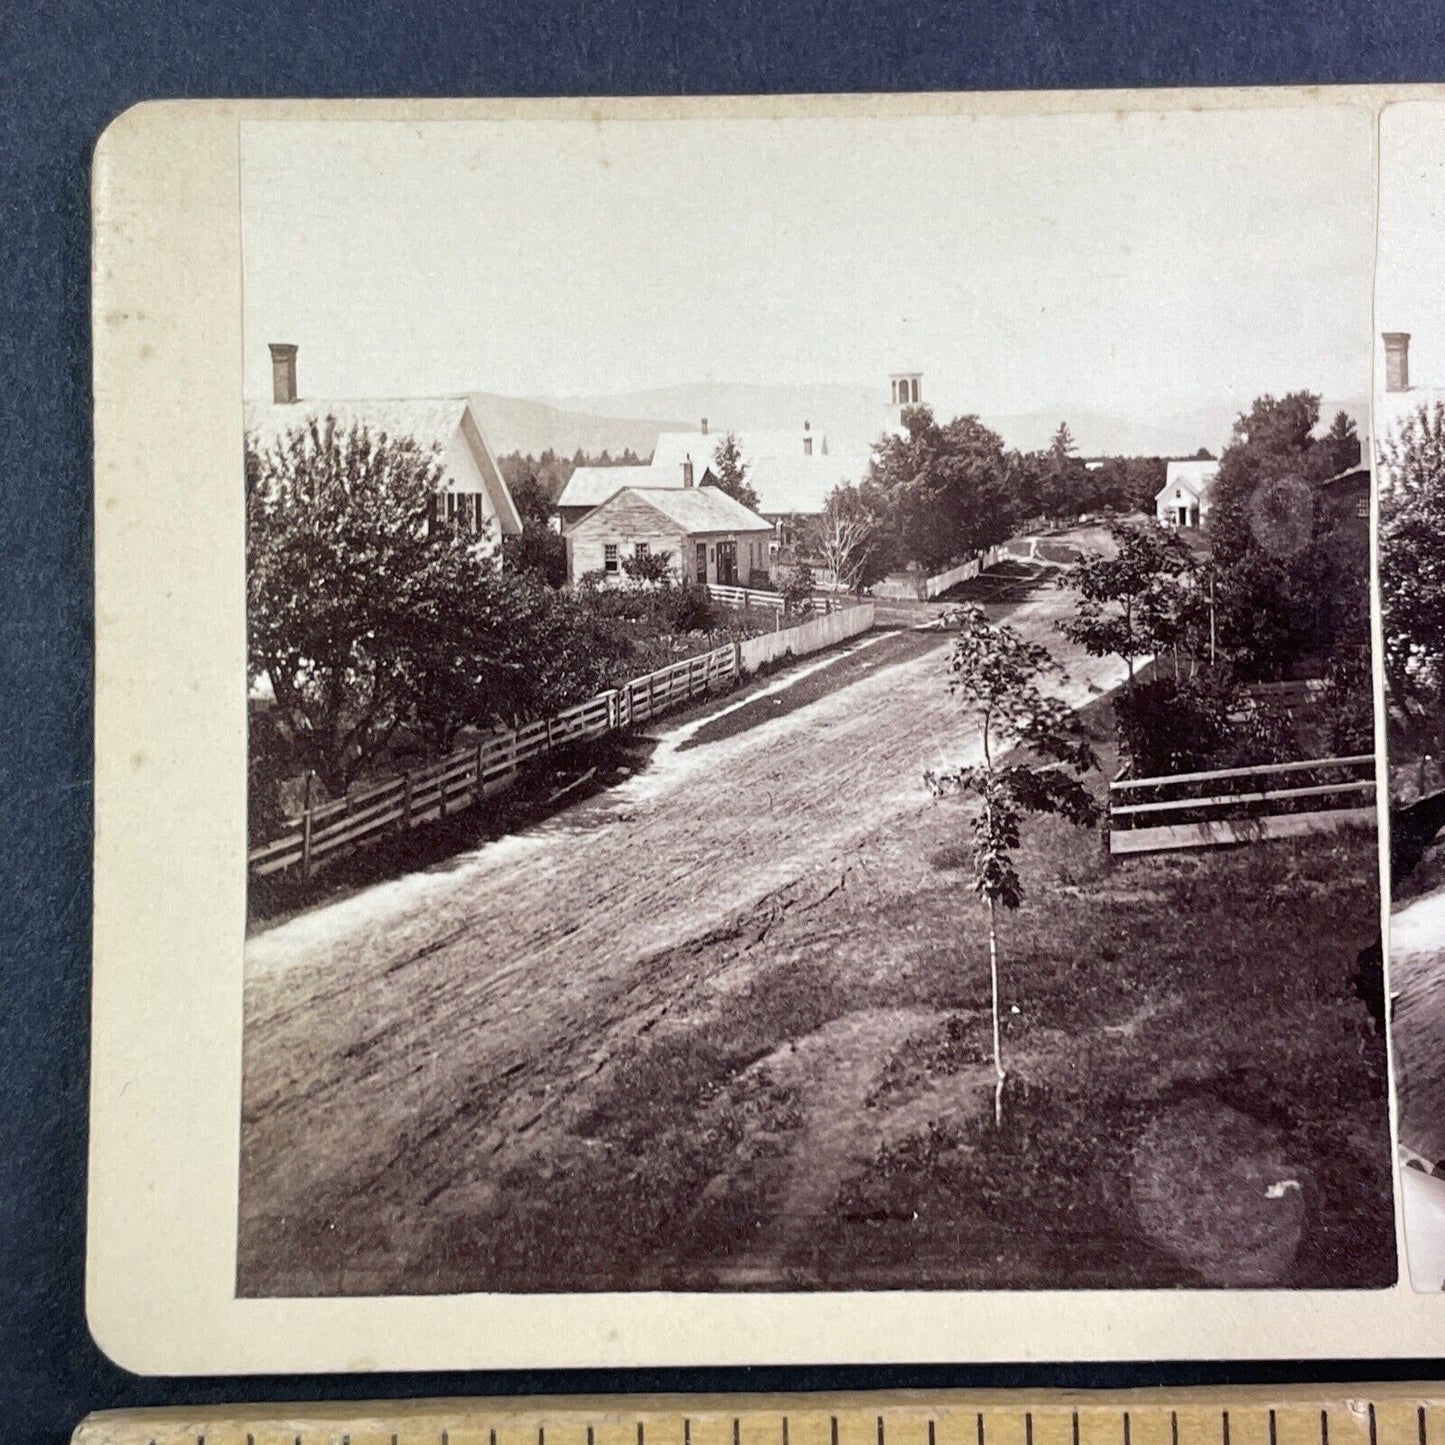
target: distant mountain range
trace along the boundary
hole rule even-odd
[[[831,452],[866,451],[890,416],[876,389],[839,384],[761,385],[742,383],[696,383],[618,394],[518,398],[480,392],[471,394],[472,405],[495,453],[546,451],[569,457],[579,449],[593,456],[605,449],[615,456],[630,448],[644,459],[650,454],[660,431],[696,430],[705,416],[712,432],[792,429],[807,419],[814,430],[827,434]],[[1136,455],[1189,456],[1203,446],[1217,455],[1228,439],[1235,417],[1247,400],[1209,403],[1187,411],[1145,419],[1117,414],[1042,409],[1014,414],[983,414],[981,420],[1001,434],[1007,446],[1025,449],[1045,448],[1061,421],[1067,421],[1081,455]],[[1339,409],[1350,414],[1364,433],[1369,409],[1364,398],[1325,398],[1321,415],[1327,423]]]

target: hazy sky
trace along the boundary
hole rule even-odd
[[[1445,387],[1445,104],[1424,102],[1389,107],[1382,117],[1380,143],[1380,212],[1377,317],[1379,329],[1411,332],[1410,371],[1413,385]]]
[[[1337,397],[1368,392],[1373,215],[1372,146],[1368,112],[1340,107],[1156,114],[901,119],[248,123],[241,132],[247,395],[269,395],[268,341],[298,342],[301,392],[314,396],[417,395],[479,389],[518,395],[601,393],[700,381],[875,383],[904,365],[925,371],[928,396],[945,411],[1108,410],[1145,419],[1221,399],[1243,406],[1257,392],[1306,386]]]

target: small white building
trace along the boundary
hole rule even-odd
[[[1210,492],[1219,468],[1218,460],[1168,461],[1165,484],[1156,495],[1156,517],[1160,523],[1184,529],[1198,529],[1205,525],[1210,511]]]
[[[625,487],[615,492],[565,531],[570,580],[577,581],[586,574],[600,574],[605,582],[623,579],[626,559],[667,554],[672,572],[683,582],[750,585],[767,571],[772,525],[716,487]]]
[[[443,489],[436,498],[434,515],[475,534],[495,533],[497,538],[520,535],[523,526],[510,492],[466,397],[340,399],[298,398],[296,382],[296,346],[272,344],[273,400],[245,403],[244,422],[247,439],[258,449],[269,449],[312,422],[322,427],[333,418],[339,433],[361,426],[374,438],[382,436],[413,441],[425,451],[435,451],[444,473]]]

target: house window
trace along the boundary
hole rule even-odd
[[[604,545],[604,572],[608,574],[616,574],[619,569],[619,551],[618,544],[609,543]]]
[[[918,379],[914,378],[911,383],[911,399],[914,404],[918,403],[920,399],[920,384]]]
[[[649,554],[649,544],[646,542],[637,542],[634,547],[634,557],[639,560],[646,558]]]
[[[811,436],[805,436],[803,440],[803,447],[804,455],[811,456],[813,452],[813,440]]]
[[[1368,519],[1370,512],[1370,504],[1368,496],[1360,498],[1357,503],[1356,510],[1356,516],[1359,518]]]

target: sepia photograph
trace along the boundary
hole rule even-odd
[[[1379,475],[1379,585],[1390,788],[1390,978],[1402,1204],[1410,1280],[1417,1290],[1445,1290],[1445,888],[1445,849],[1439,836],[1445,824],[1445,500],[1445,285],[1441,279],[1445,214],[1445,106],[1438,101],[1391,105],[1381,117],[1377,315],[1381,328],[1374,404]]]
[[[1445,1016],[1429,973],[1402,966],[1402,939],[1445,934],[1434,833],[1445,820],[1438,689],[1445,616],[1415,584],[1441,571],[1431,488],[1445,473],[1445,416],[1428,377],[1445,386],[1439,164],[1399,172],[1408,284],[1375,297],[1375,110],[1308,104],[1195,109],[434,121],[244,120],[239,124],[248,824],[235,1293],[242,1298],[622,1292],[1385,1289],[1398,1279],[1381,915],[1371,594],[1372,457],[1378,455],[1395,872],[1410,879],[1391,945],[1407,1145],[1445,1233],[1445,1148],[1432,1095]]]

